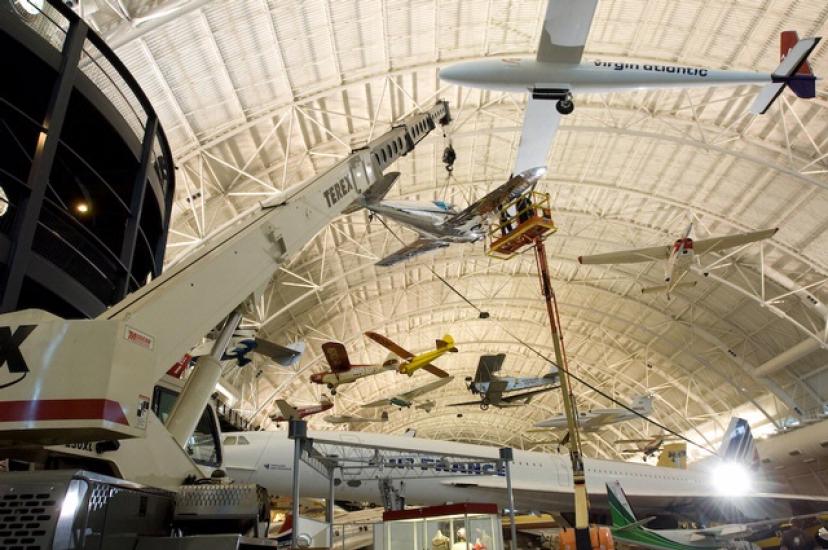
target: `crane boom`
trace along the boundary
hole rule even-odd
[[[151,391],[155,382],[176,362],[245,300],[270,280],[277,269],[306,245],[324,227],[354,203],[361,194],[384,177],[382,171],[400,157],[411,151],[431,130],[450,121],[447,102],[439,101],[429,110],[409,116],[391,130],[307,182],[288,189],[232,220],[197,246],[182,261],[93,320],[65,320],[40,310],[28,310],[0,315],[0,349],[9,360],[0,365],[0,442],[22,440],[46,444],[97,439],[117,439],[141,436],[146,428]]]

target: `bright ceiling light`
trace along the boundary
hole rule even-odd
[[[9,207],[9,201],[6,193],[2,186],[0,186],[0,217],[4,216],[7,212]]]
[[[89,213],[90,209],[90,207],[88,203],[84,202],[78,202],[75,206],[75,210],[80,214],[85,214]]]
[[[43,9],[44,4],[44,0],[15,0],[14,5],[27,14],[32,15],[36,15],[41,13]]]
[[[745,465],[735,462],[721,462],[712,470],[712,481],[717,492],[724,496],[735,497],[742,496],[749,492],[752,488],[752,476],[750,471]]]

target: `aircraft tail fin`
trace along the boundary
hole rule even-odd
[[[452,352],[456,352],[458,351],[456,347],[454,347],[455,342],[452,336],[447,334],[441,339],[436,340],[436,346],[439,351],[439,349],[450,348],[446,351]]]
[[[378,203],[385,197],[400,176],[400,172],[389,172],[381,177],[377,182],[372,185],[359,197],[344,210],[342,214],[349,214],[357,211],[369,205]]]
[[[651,394],[645,394],[637,397],[632,403],[631,408],[643,414],[648,414],[652,411],[653,395]]]
[[[686,447],[686,443],[680,442],[664,445],[658,459],[657,466],[678,469],[686,469],[687,465],[686,460],[687,456]]]
[[[638,523],[633,511],[621,486],[618,481],[611,481],[606,484],[607,490],[607,495],[610,509],[612,525],[613,528],[626,528]]]
[[[760,92],[750,109],[753,114],[764,114],[787,86],[800,98],[807,99],[816,97],[816,78],[811,69],[807,59],[822,37],[816,37],[800,39],[796,31],[782,31],[780,39],[780,63],[771,75],[772,83],[766,85]]]
[[[289,420],[295,418],[298,414],[297,409],[289,404],[286,400],[282,399],[275,400],[275,402],[281,414],[284,418]]]
[[[718,454],[721,459],[730,462],[738,462],[756,469],[759,465],[759,457],[751,431],[748,422],[741,418],[733,417],[723,438]]]

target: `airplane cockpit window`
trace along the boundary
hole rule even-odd
[[[239,436],[238,439],[238,445],[249,445],[249,442],[247,438],[243,436]]]
[[[187,440],[186,450],[194,462],[208,466],[218,467],[221,463],[221,458],[219,442],[219,432],[212,411],[212,407],[208,406],[205,409],[196,427],[192,436]]]
[[[237,441],[237,437],[235,436],[226,436],[224,440],[223,441],[223,446],[227,446],[236,445]]]

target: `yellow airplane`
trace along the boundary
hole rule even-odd
[[[410,376],[417,370],[421,368],[441,378],[449,377],[448,373],[430,363],[446,353],[458,351],[454,344],[454,339],[448,334],[441,339],[436,340],[436,350],[414,355],[386,337],[374,332],[366,332],[365,335],[391,352],[383,364],[384,368],[396,370],[401,373]]]

